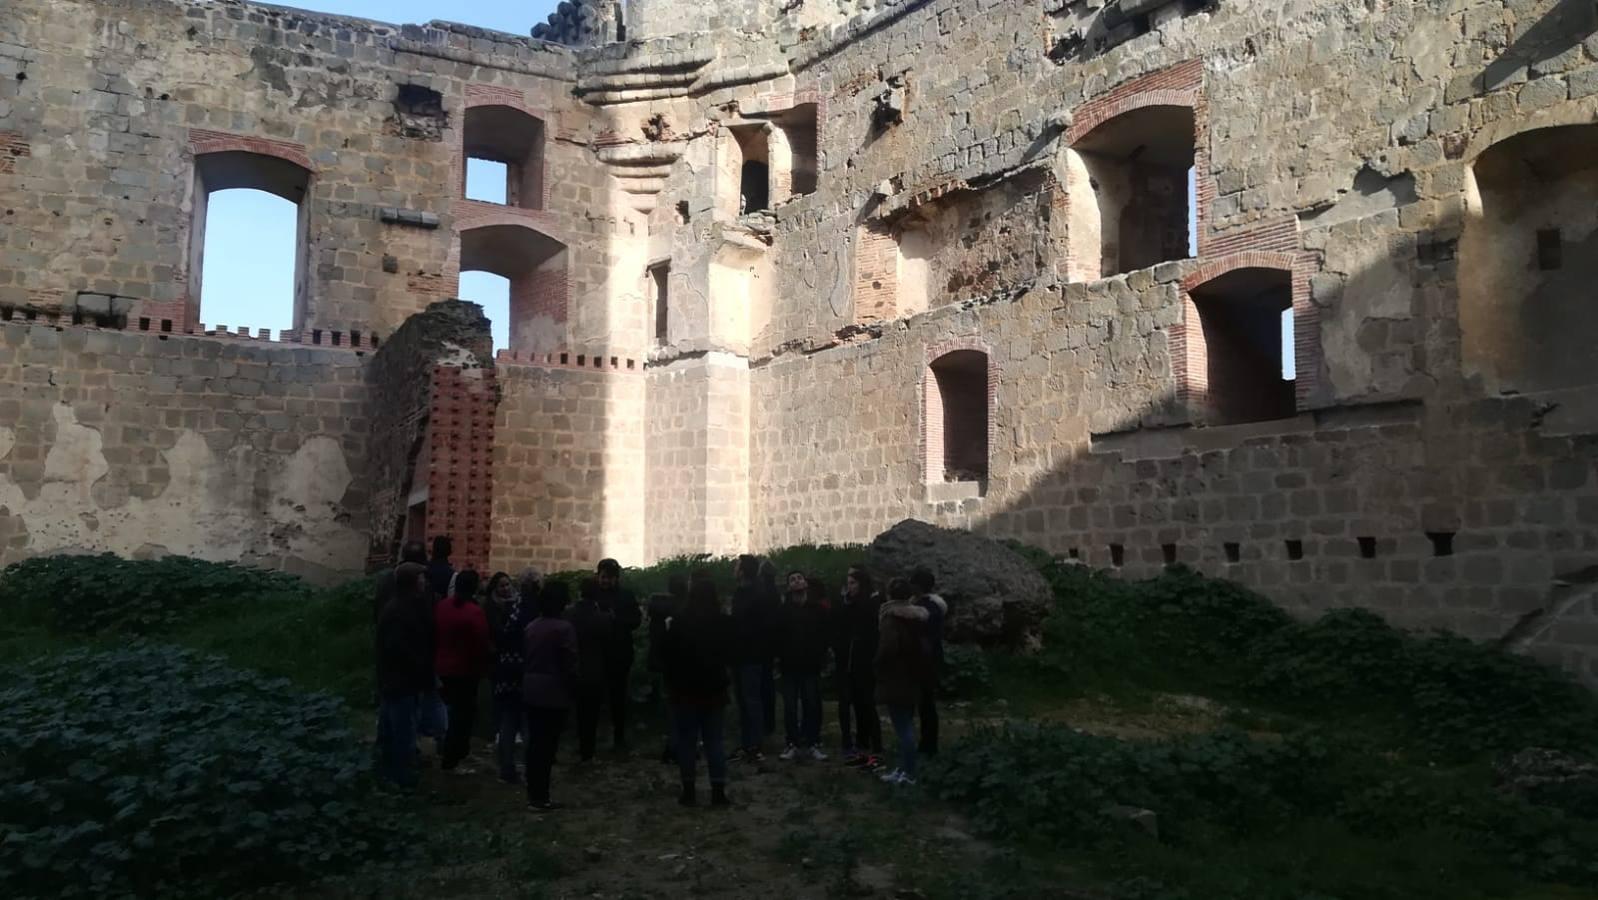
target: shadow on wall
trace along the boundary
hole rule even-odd
[[[1491,90],[1509,82],[1526,67],[1553,58],[1579,45],[1589,36],[1598,31],[1598,6],[1590,0],[1560,0],[1551,10],[1510,44],[1501,55],[1486,67],[1478,77],[1477,90]]]

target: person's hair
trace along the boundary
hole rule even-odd
[[[541,616],[553,618],[561,615],[569,604],[570,596],[570,589],[566,582],[554,579],[550,579],[544,586],[538,596],[538,611]]]
[[[667,593],[675,599],[685,599],[689,593],[689,576],[679,571],[669,574],[667,582]]]
[[[874,589],[874,582],[869,573],[863,566],[855,565],[848,568],[848,576],[852,576],[858,583],[861,597],[870,597]]]
[[[897,601],[909,600],[914,596],[915,590],[909,580],[901,577],[895,577],[889,581],[887,590],[889,599]]]
[[[688,611],[696,615],[712,615],[720,613],[720,603],[714,583],[710,578],[695,580],[690,589],[688,597]]]
[[[401,550],[401,563],[416,563],[425,564],[427,560],[427,552],[424,542],[413,540],[405,543]]]
[[[510,577],[506,572],[500,571],[494,573],[490,578],[486,587],[485,593],[488,597],[492,598],[496,596],[498,587],[501,582],[510,582]]]
[[[777,585],[776,581],[777,567],[768,559],[762,558],[759,562],[757,568],[757,583],[763,588],[773,594],[777,593]]]
[[[426,570],[423,564],[412,562],[406,562],[397,567],[395,575],[395,586],[397,597],[406,600],[412,600],[421,595],[426,589],[421,583],[421,579],[425,576]]]
[[[910,582],[919,593],[931,593],[934,589],[936,582],[934,574],[927,567],[917,567],[911,573],[909,577]]]
[[[468,568],[456,574],[454,581],[454,605],[458,608],[475,599],[480,582],[480,575],[474,570]]]
[[[621,567],[617,560],[610,558],[605,558],[598,563],[596,569],[596,574],[603,575],[610,575],[619,577],[621,573]]]
[[[434,561],[438,561],[447,560],[452,552],[452,539],[448,536],[440,535],[433,538],[433,550],[432,552]]]
[[[519,575],[519,588],[522,595],[525,600],[536,602],[544,581],[543,573],[535,567],[526,567]]]
[[[756,556],[749,554],[738,555],[735,565],[735,579],[741,583],[756,581],[758,576],[760,560]]]
[[[579,593],[580,597],[585,600],[593,599],[597,598],[601,590],[598,580],[593,577],[587,577],[580,582]]]

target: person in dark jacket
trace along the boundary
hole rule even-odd
[[[403,545],[398,563],[394,567],[381,571],[376,578],[372,609],[373,632],[373,658],[375,666],[381,655],[377,637],[377,625],[384,609],[397,593],[396,573],[399,565],[406,563],[416,563],[425,567],[427,558],[425,545],[418,541],[411,541]],[[380,691],[377,697],[379,711],[373,753],[380,764],[385,739],[384,728],[384,719],[381,713],[382,696]]]
[[[581,663],[575,699],[580,761],[590,762],[595,756],[600,708],[604,702],[608,684],[608,655],[613,645],[613,618],[598,602],[600,588],[597,579],[587,578],[580,585],[578,602],[570,608],[567,617],[575,629],[578,641]]]
[[[736,561],[734,571],[736,585],[732,599],[731,618],[735,644],[734,685],[740,720],[740,745],[733,760],[755,762],[764,761],[763,680],[766,669],[771,664],[771,640],[773,625],[765,593],[760,586],[758,578],[759,559],[751,555],[741,555]]]
[[[728,667],[732,662],[733,623],[722,611],[710,573],[701,573],[691,583],[686,608],[671,617],[662,644],[665,683],[677,718],[676,749],[682,780],[681,804],[691,806],[696,804],[696,748],[703,741],[712,793],[711,801],[714,806],[727,806],[726,783],[727,771],[723,740],[724,709],[727,703]]]
[[[379,774],[384,780],[401,787],[415,786],[418,777],[415,768],[416,720],[419,696],[433,687],[432,614],[423,566],[415,563],[403,563],[395,570],[393,595],[377,619],[376,668],[381,702],[380,715],[382,746],[379,756]]]
[[[663,679],[664,669],[663,644],[667,628],[667,623],[676,611],[686,609],[688,586],[688,579],[682,572],[674,572],[668,578],[667,592],[652,595],[648,602],[648,646],[646,663],[652,678]],[[666,735],[666,745],[660,760],[665,763],[677,763],[674,737],[676,726],[676,718],[668,692],[661,700],[665,715]]]
[[[452,553],[452,541],[450,537],[441,535],[434,538],[432,556],[427,568],[427,577],[435,598],[442,598],[449,594],[451,581],[455,573],[450,557]]]
[[[515,742],[518,735],[525,734],[525,709],[522,697],[524,667],[523,644],[525,627],[536,614],[539,581],[536,576],[530,581],[531,594],[521,593],[506,572],[497,572],[491,578],[485,593],[485,608],[494,649],[491,671],[491,696],[497,759],[500,779],[511,784],[521,783],[515,756]]]
[[[769,738],[775,735],[777,724],[777,712],[776,657],[780,647],[780,609],[783,602],[782,593],[777,584],[777,568],[769,559],[761,558],[757,568],[757,580],[768,621],[768,634],[767,649],[761,676],[762,722],[765,730],[764,735]]]
[[[796,571],[787,575],[787,594],[780,611],[778,632],[780,640],[778,655],[781,666],[787,745],[780,758],[793,761],[803,755],[820,762],[828,758],[820,746],[821,714],[820,677],[826,658],[829,635],[826,611],[816,604],[805,573]]]
[[[478,573],[470,568],[455,575],[452,595],[435,605],[435,669],[441,685],[440,695],[448,711],[448,723],[441,764],[443,770],[469,774],[470,770],[458,766],[469,754],[471,736],[475,725],[480,683],[489,670],[492,641],[486,616],[476,597],[480,581]]]
[[[896,578],[889,583],[888,599],[879,610],[879,643],[874,662],[877,676],[876,690],[879,701],[886,706],[896,735],[898,767],[881,777],[884,782],[896,785],[914,785],[917,772],[916,736],[914,730],[914,718],[926,680],[926,632],[929,615],[927,610],[914,603],[915,593],[913,586],[906,579]]]
[[[845,761],[847,765],[872,769],[879,767],[882,750],[881,728],[877,710],[875,658],[878,641],[878,613],[881,601],[874,591],[871,576],[861,567],[850,567],[845,582],[843,601],[838,614],[842,631],[840,666],[847,684],[847,704],[841,713],[845,721],[843,728],[846,741],[849,734],[847,718],[853,715],[855,744],[846,754]]]
[[[934,756],[938,753],[939,717],[936,703],[944,661],[944,626],[948,607],[945,599],[935,592],[936,578],[928,568],[920,567],[911,572],[910,581],[916,593],[915,603],[929,613],[926,631],[926,644],[927,680],[922,693],[918,714],[920,719],[920,740],[917,750],[921,756]]]
[[[630,705],[630,679],[635,656],[633,635],[642,622],[641,610],[634,593],[621,585],[621,566],[616,560],[608,558],[600,561],[596,569],[596,579],[598,584],[597,603],[612,619],[611,634],[606,653],[606,698],[609,703],[613,729],[613,745],[616,752],[626,752],[628,745],[626,724]]]
[[[566,583],[551,580],[543,589],[538,601],[539,614],[524,630],[524,658],[523,695],[528,731],[525,762],[528,805],[531,810],[545,813],[562,807],[550,800],[550,780],[555,753],[566,718],[576,699],[581,667],[580,639],[574,625],[562,617],[570,597]]]

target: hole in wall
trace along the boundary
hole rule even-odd
[[[1177,546],[1173,543],[1166,543],[1161,545],[1162,553],[1164,564],[1168,566],[1173,565],[1177,562]]]
[[[1240,544],[1236,542],[1227,542],[1222,545],[1227,563],[1236,563],[1240,562]]]
[[[1287,558],[1293,561],[1302,560],[1304,555],[1303,542],[1298,539],[1287,539],[1285,542],[1285,547]]]
[[[1357,538],[1358,545],[1361,558],[1372,559],[1376,557],[1376,538],[1369,536],[1362,536]]]
[[[1115,543],[1109,545],[1109,548],[1112,566],[1116,568],[1122,567],[1124,563],[1124,545]]]
[[[1440,557],[1452,556],[1454,552],[1454,544],[1455,532],[1427,532],[1427,536],[1432,545],[1433,556]]]

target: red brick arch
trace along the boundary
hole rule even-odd
[[[941,478],[943,470],[942,447],[947,424],[944,420],[943,399],[933,369],[935,363],[953,353],[964,351],[980,353],[986,362],[986,401],[988,477],[992,476],[991,463],[996,433],[996,403],[1000,369],[988,344],[974,336],[947,340],[927,346],[922,368],[920,445],[923,464],[923,480],[929,484]]]
[[[317,171],[303,144],[272,139],[200,129],[189,129],[189,146],[194,156],[224,152],[244,152],[277,158],[294,164],[313,174]]]
[[[1286,273],[1290,279],[1296,376],[1294,390],[1296,407],[1301,411],[1307,408],[1316,394],[1322,358],[1318,310],[1310,300],[1309,280],[1316,267],[1315,257],[1310,253],[1246,250],[1205,261],[1182,279],[1183,321],[1171,330],[1170,347],[1173,373],[1179,397],[1186,403],[1201,402],[1207,391],[1206,377],[1208,358],[1198,311],[1193,292],[1227,274],[1244,269],[1265,269]]]

